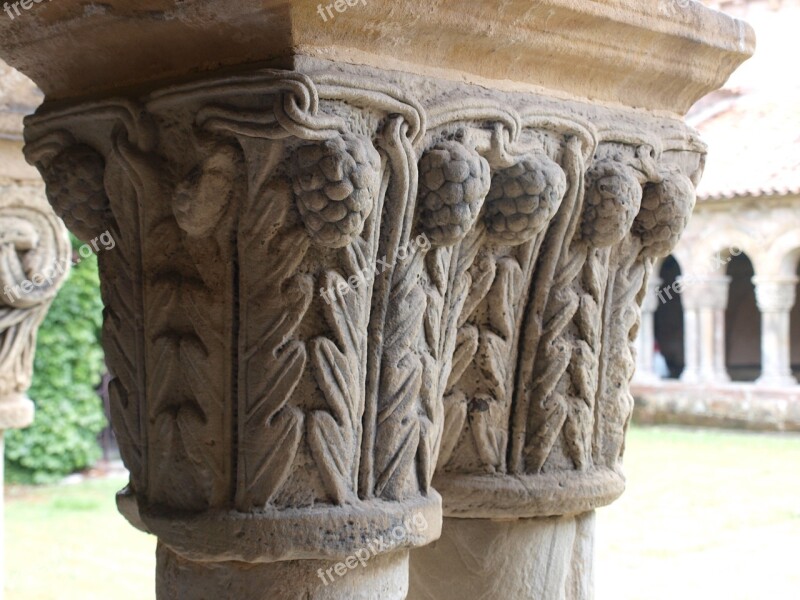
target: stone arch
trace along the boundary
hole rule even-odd
[[[761,316],[756,302],[755,287],[752,280],[755,274],[754,263],[746,253],[733,256],[726,266],[726,274],[731,278],[725,322],[726,358],[726,369],[733,381],[755,381],[761,373]]]
[[[654,337],[659,349],[666,360],[670,372],[669,377],[675,379],[679,377],[685,366],[684,347],[684,319],[683,306],[680,294],[672,294],[670,298],[665,294],[660,296],[654,318]],[[680,262],[674,255],[670,255],[659,262],[654,271],[662,280],[659,289],[672,289],[676,280],[682,273]]]
[[[667,263],[674,261],[677,265],[678,270],[682,273],[684,261],[687,261],[686,254],[679,252],[680,248],[676,248],[673,253],[665,257],[659,257],[654,264],[653,271],[654,276],[661,276],[661,271]]]
[[[782,234],[772,243],[764,254],[756,269],[758,274],[764,276],[787,277],[795,276],[800,262],[800,229],[793,229]]]
[[[745,231],[734,228],[727,228],[717,231],[712,231],[697,244],[689,262],[684,260],[685,270],[684,275],[724,275],[731,261],[738,256],[747,255],[748,259],[755,265],[759,257],[765,252],[756,239]]]

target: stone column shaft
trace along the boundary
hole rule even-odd
[[[441,538],[433,545],[414,552],[414,576],[427,585],[415,587],[409,598],[413,600],[429,600],[454,599],[487,600],[519,597],[520,589],[525,591],[525,599],[590,599],[594,597],[593,568],[595,513],[589,512],[577,517],[571,516],[507,521],[483,519],[448,519]]]
[[[642,306],[641,322],[637,339],[637,367],[633,382],[642,383],[655,383],[661,379],[655,368],[654,358],[655,354],[654,350],[656,342],[655,335],[655,314],[660,302],[658,294],[664,281],[658,277],[651,277]]]
[[[757,303],[761,313],[762,325],[761,353],[762,357],[762,373],[756,383],[765,386],[787,386],[796,385],[797,381],[792,374],[791,363],[791,330],[790,315],[796,299],[797,278],[774,280],[755,277]]]
[[[690,276],[678,278],[682,286],[684,314],[686,368],[680,380],[691,383],[724,383],[730,380],[726,370],[725,333],[725,312],[727,307],[730,276]]]
[[[691,307],[687,307],[684,302],[684,355],[685,365],[680,380],[686,383],[696,383],[700,381],[700,344],[699,319],[698,310]]]

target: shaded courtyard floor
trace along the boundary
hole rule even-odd
[[[628,492],[614,505],[599,512],[596,575],[596,600],[762,600],[800,599],[800,572],[797,549],[800,544],[800,435],[748,434],[666,428],[633,428],[629,437],[626,465]],[[6,600],[152,600],[155,540],[133,529],[116,512],[113,493],[125,483],[118,478],[42,489],[9,487],[6,510]]]

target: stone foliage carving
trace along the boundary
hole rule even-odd
[[[0,412],[0,430],[28,425],[33,414],[32,406],[24,395],[31,382],[37,331],[57,291],[69,272],[71,261],[71,249],[63,224],[56,218],[38,188],[18,186],[0,188],[0,320]]]
[[[28,156],[43,172],[54,207],[80,236],[109,227],[119,247],[101,258],[114,423],[132,482],[120,502],[129,517],[187,556],[217,560],[319,558],[321,552],[347,554],[367,532],[389,528],[413,511],[424,511],[432,526],[406,546],[422,544],[438,536],[438,489],[444,493],[446,514],[533,516],[583,510],[608,502],[621,492],[619,460],[630,410],[629,383],[638,310],[652,261],[675,243],[694,201],[691,182],[704,151],[678,121],[654,118],[653,127],[618,132],[614,113],[520,95],[494,98],[465,87],[461,101],[452,104],[430,86],[419,99],[404,90],[414,86],[324,69],[308,74],[266,71],[161,90],[138,99],[43,110],[28,123]],[[342,523],[311,535],[323,508]],[[182,521],[207,524],[212,539],[201,541]],[[247,513],[256,532],[238,536],[236,518]],[[273,541],[255,543],[259,531]]]

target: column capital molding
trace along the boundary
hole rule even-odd
[[[756,299],[760,311],[765,312],[788,312],[792,310],[796,300],[796,290],[799,279],[795,277],[770,278],[757,276],[752,279],[755,286]]]
[[[688,274],[679,276],[677,280],[680,284],[684,309],[694,310],[701,309],[726,310],[728,302],[731,277],[726,275],[698,275]]]
[[[51,202],[77,235],[86,238],[106,229],[117,239],[117,250],[101,255],[108,362],[116,377],[111,386],[112,415],[139,508],[124,511],[177,549],[160,515],[183,511],[192,522],[232,510],[269,522],[274,511],[291,510],[302,523],[305,502],[369,519],[376,503],[439,503],[430,481],[446,492],[446,514],[536,516],[581,512],[608,503],[622,492],[619,458],[632,403],[627,386],[635,366],[632,350],[646,279],[656,261],[676,244],[695,202],[693,182],[702,166],[703,149],[679,120],[524,94],[493,93],[466,85],[319,62],[307,72],[263,70],[184,84],[114,101],[45,105],[26,123],[27,157],[43,171]],[[529,311],[543,310],[544,322],[524,323]],[[434,539],[437,525],[433,525],[415,544]],[[561,386],[576,386],[575,398],[561,396]],[[220,333],[234,326],[235,341]],[[610,354],[600,355],[603,334]]]
[[[612,3],[557,0],[484,2],[464,14],[462,1],[438,0],[433,9],[429,0],[373,0],[336,3],[340,8],[325,12],[326,3],[288,2],[284,0],[238,0],[235,5],[218,0],[176,4],[167,0],[156,0],[143,4],[120,0],[98,10],[87,10],[81,0],[62,0],[58,6],[36,6],[21,17],[0,19],[0,54],[8,63],[29,75],[52,100],[113,92],[123,86],[157,85],[162,80],[219,67],[269,63],[280,68],[298,68],[305,56],[468,81],[494,88],[545,89],[602,102],[684,114],[698,99],[721,86],[731,71],[753,53],[755,34],[748,24],[696,3],[620,0]],[[59,32],[42,45],[42,30],[57,26]],[[140,39],[141,31],[147,31],[146,41]]]

